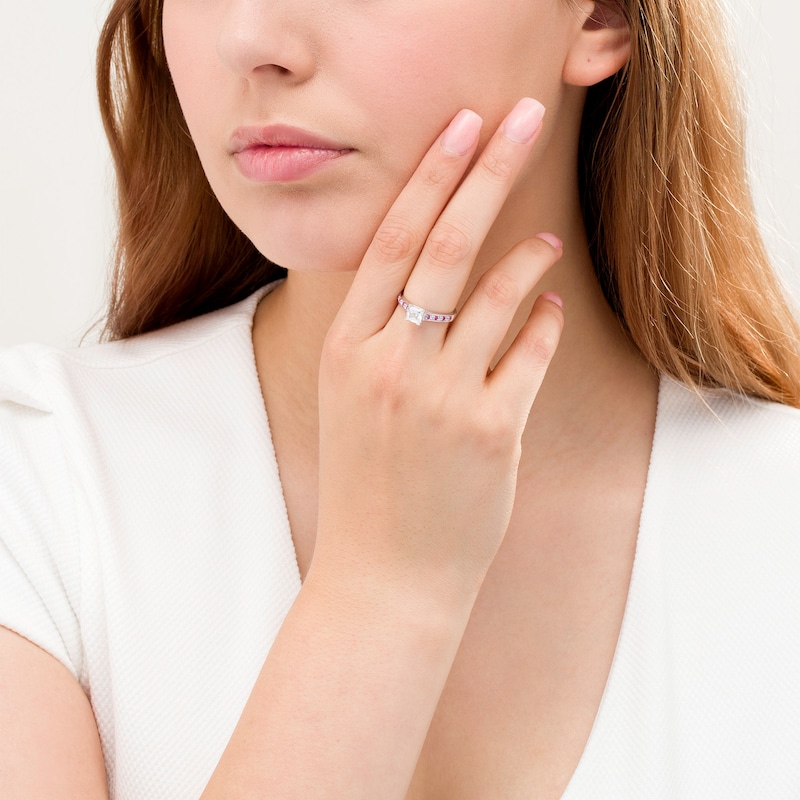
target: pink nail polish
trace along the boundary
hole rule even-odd
[[[507,138],[516,143],[526,143],[531,140],[541,125],[545,112],[544,105],[531,98],[523,98],[510,113],[503,124],[503,132]]]
[[[543,292],[541,297],[557,305],[563,309],[563,299],[559,295],[552,292]]]
[[[544,232],[537,234],[535,238],[539,238],[545,241],[557,250],[563,250],[563,242],[555,235],[548,232]]]
[[[482,124],[482,120],[479,115],[467,108],[458,113],[445,130],[442,141],[442,146],[449,154],[460,156],[465,155],[474,145],[477,141]]]

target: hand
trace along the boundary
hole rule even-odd
[[[492,371],[490,366],[520,305],[561,253],[560,241],[549,233],[522,241],[484,274],[452,323],[409,323],[395,301],[399,292],[427,310],[447,312],[455,308],[466,286],[477,255],[540,131],[543,107],[526,98],[511,112],[459,186],[476,149],[482,120],[471,111],[461,111],[432,146],[390,210],[369,247],[348,294],[326,338],[320,369],[320,490],[319,527],[312,571],[327,570],[413,591],[476,591],[505,534],[513,506],[522,435],[533,402],[560,337],[563,319],[557,297],[539,296],[525,324]]]

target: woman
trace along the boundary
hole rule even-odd
[[[6,736],[0,749],[3,798],[444,798],[795,797],[800,789],[797,485],[800,466],[800,360],[797,329],[769,271],[754,221],[714,8],[707,0],[390,2],[118,0],[109,14],[99,50],[100,95],[120,183],[120,251],[105,344],[72,352],[22,347],[2,354],[0,658]]]

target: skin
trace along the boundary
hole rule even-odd
[[[594,278],[578,203],[574,156],[585,88],[618,70],[629,54],[625,29],[591,23],[593,2],[462,0],[280,0],[165,0],[164,37],[173,80],[208,179],[226,211],[264,254],[290,269],[288,280],[261,303],[254,323],[253,344],[304,582],[203,798],[422,798],[560,797],[581,756],[605,686],[625,606],[654,425],[657,381],[623,335]],[[33,719],[71,725],[83,747],[81,781],[98,773],[97,736],[85,696],[48,656],[24,642],[21,648],[63,703],[44,705],[31,688],[13,711],[30,743],[9,797],[104,797],[75,778],[73,750],[48,740]],[[227,143],[240,124],[290,123],[344,143],[356,151],[341,162],[294,185],[255,185],[238,173]],[[534,96],[548,108],[543,125],[519,142],[504,135],[506,116],[522,96]],[[483,124],[462,154],[443,148],[442,131],[462,107],[478,113]],[[461,309],[451,325],[408,325],[394,298],[402,290],[427,309]],[[0,640],[0,679],[16,674],[22,659]],[[62,793],[30,793],[45,761]]]
[[[548,107],[551,118],[556,116],[567,30],[581,27],[573,10],[558,0],[504,2],[502,15],[489,0],[471,1],[466,15],[463,0],[426,4],[422,0],[325,2],[233,3],[166,0],[164,18],[164,34],[171,74],[205,171],[221,204],[252,241],[275,262],[299,272],[352,271],[358,266],[377,227],[429,147],[460,108],[471,107],[485,119],[484,142],[519,98],[531,93]],[[257,186],[242,178],[224,146],[235,127],[254,122],[284,122],[312,130],[358,150],[356,155],[312,181],[280,187]],[[580,91],[571,101],[571,114],[580,113]],[[257,71],[256,81],[243,77]]]

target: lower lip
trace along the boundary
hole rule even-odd
[[[352,152],[352,150],[337,150],[314,148],[279,146],[255,146],[236,153],[235,158],[240,170],[246,178],[259,182],[293,182],[312,175],[342,157]]]

